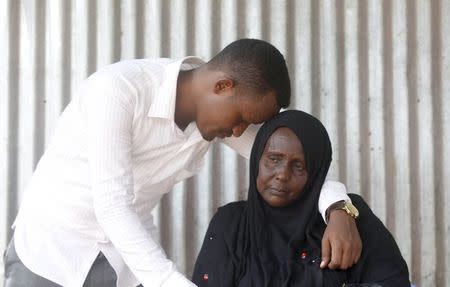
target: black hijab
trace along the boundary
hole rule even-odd
[[[319,120],[304,112],[291,110],[281,113],[261,127],[257,135],[250,158],[250,183],[247,208],[245,215],[246,222],[240,226],[245,228],[246,232],[242,237],[242,246],[238,246],[246,255],[241,262],[238,286],[323,286],[322,272],[319,267],[320,261],[320,244],[325,226],[321,224],[317,227],[320,216],[318,209],[318,201],[321,188],[325,180],[331,162],[332,152],[330,140],[326,130]],[[308,180],[299,198],[290,206],[282,208],[272,208],[262,198],[256,188],[256,181],[258,174],[259,162],[269,137],[280,127],[287,127],[294,132],[302,144],[308,173]]]
[[[350,272],[329,269],[321,270],[319,266],[321,259],[321,241],[326,227],[318,210],[318,199],[331,162],[332,152],[330,140],[326,130],[319,120],[304,112],[293,110],[280,113],[261,127],[255,139],[250,158],[250,182],[247,202],[235,202],[222,207],[212,220],[194,269],[193,280],[198,286],[231,287],[300,287],[323,286],[342,286],[349,278]],[[293,131],[302,144],[306,163],[308,178],[300,197],[291,205],[281,208],[270,207],[259,194],[256,185],[260,159],[270,136],[280,127],[287,127]],[[401,261],[395,266],[401,266],[403,274],[405,265],[392,237],[361,199],[351,197],[359,203],[361,217],[370,219],[373,231],[359,226],[360,232],[364,229],[365,233],[370,234],[369,239],[382,236],[383,242],[389,242],[385,251],[395,250],[380,260],[369,253],[363,255],[359,263],[352,272],[357,281],[361,281],[363,272],[369,266],[365,257],[374,259],[375,265],[387,260],[394,262]],[[378,272],[372,278],[382,278]],[[369,246],[365,246],[366,251],[372,250]],[[385,270],[380,274],[389,274]]]

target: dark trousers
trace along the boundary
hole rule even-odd
[[[21,261],[18,257],[14,245],[14,240],[11,240],[4,254],[5,282],[4,287],[59,287],[61,286],[36,274],[29,270]],[[103,254],[101,252],[94,262],[82,287],[112,287],[116,286],[117,275]]]

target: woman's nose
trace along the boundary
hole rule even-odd
[[[283,181],[285,181],[289,179],[290,175],[289,167],[286,165],[280,165],[277,170],[276,173],[276,179]]]

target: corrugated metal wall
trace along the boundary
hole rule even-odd
[[[0,248],[4,247],[11,234],[9,227],[15,216],[21,193],[44,149],[58,116],[70,99],[79,82],[101,66],[123,59],[147,57],[177,57],[194,54],[208,59],[231,41],[241,37],[255,37],[270,41],[283,52],[289,64],[294,96],[292,107],[303,109],[321,118],[328,129],[333,140],[334,158],[330,176],[345,182],[350,192],[361,193],[393,233],[410,268],[412,279],[419,286],[450,286],[450,0],[328,0],[277,1],[261,0],[148,0],[72,0],[0,0]],[[201,174],[178,185],[160,204],[156,217],[162,230],[162,243],[183,272],[190,273],[208,222],[216,207],[230,201],[245,197],[247,181],[247,162],[225,147],[217,145],[209,152],[207,163]]]

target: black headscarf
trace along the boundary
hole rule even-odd
[[[318,199],[331,162],[332,152],[330,140],[326,130],[319,120],[304,112],[291,110],[279,114],[260,128],[253,146],[250,159],[250,182],[247,202],[232,203],[220,209],[211,222],[196,264],[192,280],[199,286],[230,287],[300,287],[323,286],[341,286],[349,279],[349,271],[320,270],[321,254],[321,240],[326,227],[318,210]],[[259,194],[256,185],[260,159],[270,136],[280,127],[287,127],[293,131],[302,144],[306,163],[308,178],[300,197],[291,205],[281,208],[270,207]],[[360,273],[367,265],[363,265],[354,269]],[[368,207],[362,210],[363,215],[369,212],[373,215]],[[396,246],[394,240],[388,241]],[[376,222],[383,228],[382,222]]]
[[[331,162],[332,152],[330,140],[327,132],[319,120],[306,113],[292,110],[281,113],[262,127],[257,134],[250,158],[250,181],[245,228],[248,232],[242,239],[244,240],[243,253],[248,255],[241,262],[240,286],[323,286],[322,272],[319,267],[320,261],[320,244],[324,228],[323,223],[319,229],[315,228],[318,217],[318,201],[321,188],[324,182]],[[260,159],[270,136],[280,127],[287,127],[293,131],[302,144],[304,153],[308,178],[300,197],[293,204],[283,208],[274,208],[269,206],[260,195],[256,187],[256,183]]]

